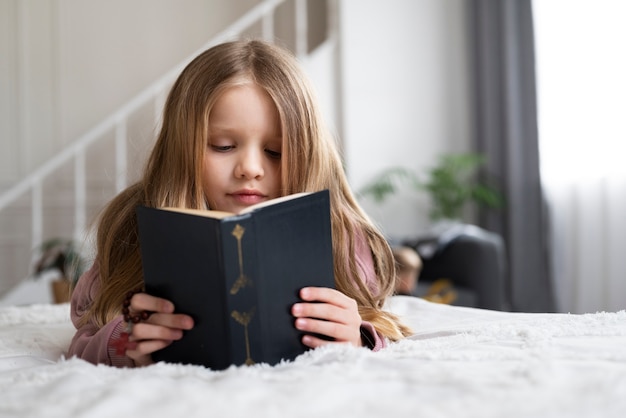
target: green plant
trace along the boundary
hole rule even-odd
[[[477,171],[485,162],[483,155],[472,153],[463,153],[461,154],[446,154],[440,157],[437,165],[428,170],[423,180],[416,172],[402,167],[394,167],[384,170],[358,192],[362,196],[371,196],[376,202],[383,202],[388,196],[397,192],[397,188],[400,183],[407,184],[416,189],[427,192],[431,200],[432,206],[429,216],[432,220],[447,219],[461,219],[465,207],[470,203],[474,203],[480,206],[492,208],[500,208],[504,202],[500,193],[493,186],[480,182],[477,178]]]
[[[61,274],[62,278],[69,281],[74,285],[85,270],[85,260],[73,240],[58,238],[53,238],[43,242],[37,249],[38,255],[34,265],[34,277],[37,278],[45,271],[56,270]]]

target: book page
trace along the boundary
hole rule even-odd
[[[187,208],[169,207],[162,207],[158,209],[188,214],[193,215],[213,218],[217,219],[221,219],[236,215],[234,213],[221,211],[212,210],[194,209]]]
[[[238,213],[241,214],[249,213],[257,209],[264,207],[269,206],[280,203],[290,200],[294,199],[310,194],[306,192],[300,192],[302,193],[297,193],[280,197],[262,202],[248,207]]]
[[[187,208],[167,207],[163,207],[159,209],[165,210],[189,214],[198,216],[211,217],[209,218],[222,219],[236,215],[235,213],[215,210],[191,209]],[[301,192],[272,199],[250,206],[242,210],[238,214],[244,214],[252,212],[257,209],[291,200],[310,194],[307,192]]]

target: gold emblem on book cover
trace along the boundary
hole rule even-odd
[[[243,267],[243,255],[241,242],[246,229],[239,224],[236,224],[231,233],[237,240],[238,255],[239,271],[239,276],[235,282],[229,292],[233,295],[237,294],[239,290],[247,286],[251,286],[253,284],[251,280],[244,274]]]
[[[248,332],[248,326],[253,317],[255,313],[255,307],[251,307],[253,308],[248,312],[241,313],[235,309],[230,315],[240,324],[244,327],[245,338],[246,350],[246,356],[245,365],[252,365],[256,363],[251,357],[250,344]]]
[[[242,289],[253,284],[252,280],[244,274],[243,259],[242,240],[246,229],[239,224],[236,224],[231,233],[236,238],[237,242],[239,269],[239,275],[229,292],[233,295],[235,295]],[[252,365],[256,363],[251,356],[250,342],[248,330],[248,326],[254,316],[256,308],[254,305],[248,312],[240,312],[234,309],[231,313],[231,316],[240,324],[244,327],[244,332],[246,352],[246,356],[245,365]]]

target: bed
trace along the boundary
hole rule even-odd
[[[271,367],[264,365],[233,367],[219,372],[200,367],[161,363],[138,369],[121,369],[93,365],[75,358],[65,358],[64,352],[73,333],[68,317],[69,306],[46,304],[0,308],[0,417],[56,416],[71,417],[151,416],[182,417],[356,417],[626,417],[626,311],[582,315],[508,313],[437,304],[413,297],[395,296],[389,302],[389,309],[402,316],[416,334],[375,354],[364,348],[333,346],[310,351],[293,360]]]

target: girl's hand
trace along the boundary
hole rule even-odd
[[[183,314],[174,314],[174,307],[173,303],[167,300],[149,295],[145,293],[138,293],[132,296],[129,308],[131,312],[135,312],[148,311],[153,312],[148,319],[135,324],[133,324],[129,341],[134,341],[137,343],[133,350],[127,350],[126,355],[132,359],[137,366],[152,364],[151,353],[159,350],[169,345],[175,340],[179,340],[183,335],[183,330],[190,330],[194,325],[193,320],[190,316]]]
[[[356,301],[335,289],[318,287],[307,287],[300,290],[300,296],[305,302],[297,303],[292,306],[292,314],[296,317],[295,326],[298,330],[308,333],[302,337],[303,344],[312,348],[328,344],[341,343],[347,343],[357,346],[362,346],[360,328],[362,320],[358,312]],[[320,334],[334,339],[334,341],[328,341],[310,334]]]

